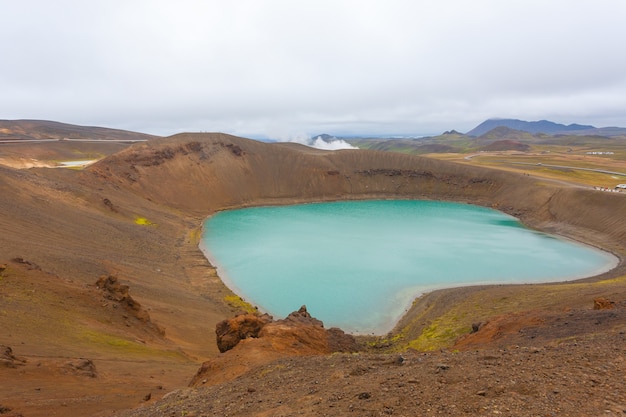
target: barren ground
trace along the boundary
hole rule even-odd
[[[122,415],[343,415],[490,414],[521,415],[620,415],[626,411],[624,353],[626,275],[623,260],[626,253],[626,195],[610,194],[526,175],[399,154],[363,151],[322,152],[290,144],[265,144],[218,134],[184,135],[133,145],[81,171],[40,169],[18,170],[0,165],[0,324],[2,330],[0,360],[0,416],[108,416],[139,405],[146,407]],[[579,282],[528,286],[490,286],[436,291],[418,299],[391,335],[361,340],[364,351],[353,354],[294,356],[263,362],[238,378],[207,387],[185,388],[202,362],[217,358],[236,365],[233,355],[217,353],[214,330],[216,323],[241,311],[246,306],[224,286],[197,247],[201,219],[218,210],[242,206],[364,198],[425,198],[460,201],[494,207],[518,217],[529,226],[580,240],[613,252],[622,260],[614,271]],[[128,292],[109,293],[95,285],[101,276],[115,276]],[[601,297],[613,302],[611,310],[593,310],[594,299]],[[473,323],[481,329],[471,335]]]

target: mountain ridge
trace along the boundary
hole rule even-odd
[[[568,125],[556,123],[548,120],[528,121],[518,119],[496,118],[492,118],[484,121],[474,128],[466,133],[466,135],[476,137],[481,136],[494,129],[500,127],[506,127],[514,130],[527,132],[534,134],[548,134],[552,135],[563,134],[571,134],[613,136],[622,135],[626,134],[626,128],[614,127],[604,127],[598,128],[591,125],[585,125],[574,123]]]
[[[157,138],[160,136],[126,130],[95,126],[85,126],[47,120],[27,119],[20,119],[18,120],[0,120],[0,141],[5,140],[64,140],[68,139],[93,140],[139,141]]]

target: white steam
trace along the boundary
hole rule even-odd
[[[296,135],[291,135],[287,137],[278,138],[277,140],[283,142],[290,142],[297,143],[318,149],[325,150],[357,149],[359,149],[344,140],[326,135],[319,135],[312,138],[310,136],[303,134],[298,134]]]
[[[313,142],[310,146],[319,149],[329,150],[352,149],[358,149],[358,148],[350,144],[344,140],[335,138],[328,140],[324,140],[322,137],[318,136],[310,140]]]

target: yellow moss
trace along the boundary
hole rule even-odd
[[[469,330],[466,326],[454,325],[452,323],[441,325],[442,320],[437,320],[423,331],[419,337],[409,342],[407,347],[413,349],[421,351],[432,351],[438,349],[449,347],[461,335],[469,332]]]
[[[406,337],[405,328],[391,337],[377,337],[366,341],[363,343],[367,346],[378,350],[383,349],[384,351],[391,352],[401,351],[404,350],[404,345],[400,342]]]
[[[147,226],[156,225],[150,221],[146,218],[144,217],[136,216],[135,219],[135,224],[140,225],[145,225]]]
[[[515,296],[502,296],[495,298],[484,299],[485,294],[481,292],[476,293],[469,299],[455,306],[434,320],[414,339],[403,342],[400,333],[393,338],[379,339],[371,344],[372,346],[393,342],[392,350],[415,349],[421,351],[431,351],[452,346],[457,338],[462,335],[471,332],[471,320],[482,320],[492,316],[516,311],[542,308],[552,299],[562,298],[572,294],[607,285],[626,285],[626,275],[620,277],[588,283],[565,283],[558,285],[538,285],[518,288]],[[467,312],[471,305],[471,318]],[[403,332],[408,330],[408,326]]]
[[[163,350],[152,348],[138,341],[129,340],[114,335],[88,330],[81,333],[81,339],[85,340],[91,344],[99,345],[102,347],[116,351],[125,355],[138,355],[145,356],[145,355],[165,357],[182,357],[180,353],[175,351]]]
[[[599,281],[595,284],[600,285],[604,285],[611,284],[622,283],[626,282],[626,275],[616,278]]]
[[[393,343],[400,341],[403,337],[404,339],[404,334],[401,332],[395,335],[391,338],[391,342],[395,342]]]
[[[189,232],[189,240],[192,244],[196,245],[200,242],[202,235],[202,230],[201,228],[197,228],[192,230]]]
[[[83,338],[87,339],[91,343],[108,345],[115,347],[128,347],[134,344],[131,341],[107,334],[95,332],[96,331],[85,331],[83,334]]]
[[[234,308],[239,309],[251,313],[257,312],[257,308],[256,308],[237,295],[228,295],[224,297],[224,301]]]

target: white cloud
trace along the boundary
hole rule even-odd
[[[626,126],[624,99],[626,95],[626,57],[622,52],[626,31],[626,3],[620,0],[503,2],[495,0],[419,2],[408,0],[235,1],[95,0],[87,2],[76,0],[1,2],[0,53],[4,61],[0,69],[0,118],[42,118],[76,123],[105,125],[170,135],[183,130],[220,131],[244,135],[268,135],[277,129],[294,134],[401,133],[428,134],[450,129],[468,130],[485,119],[494,116],[558,119],[561,123],[610,124]]]

